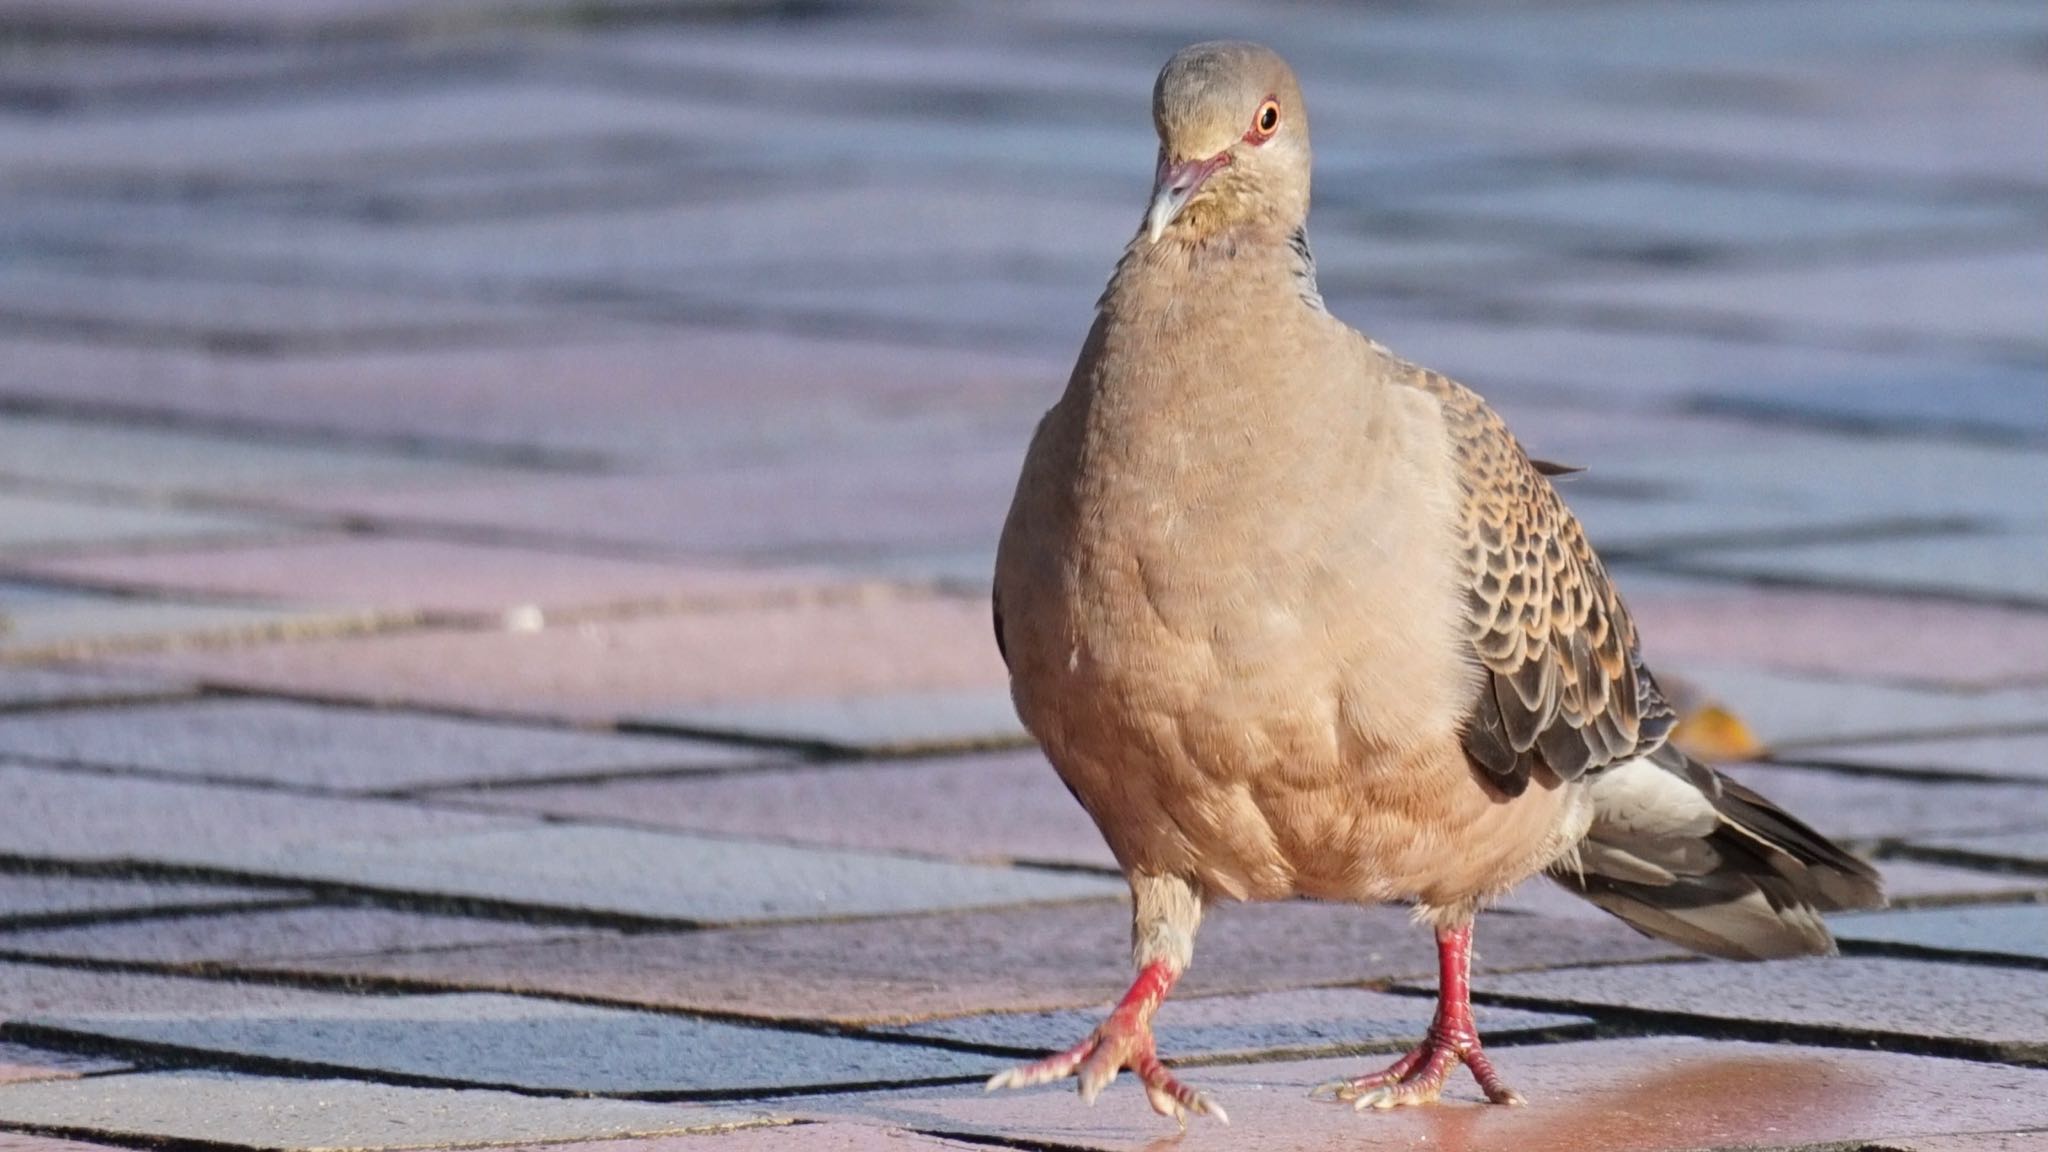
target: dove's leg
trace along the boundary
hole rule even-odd
[[[1436,930],[1440,968],[1439,1002],[1435,1016],[1423,1043],[1381,1072],[1348,1081],[1339,1081],[1319,1086],[1315,1093],[1327,1091],[1361,1109],[1383,1109],[1436,1101],[1450,1073],[1461,1064],[1469,1067],[1491,1103],[1518,1104],[1524,1100],[1503,1082],[1483,1052],[1470,1005],[1469,976],[1472,927],[1469,922],[1457,927]]]
[[[1036,1062],[1012,1068],[991,1078],[986,1088],[1024,1087],[1075,1076],[1082,1099],[1090,1103],[1126,1067],[1138,1077],[1154,1110],[1184,1123],[1187,1113],[1212,1116],[1227,1125],[1228,1115],[1207,1095],[1183,1086],[1159,1061],[1151,1027],[1152,1016],[1192,959],[1193,936],[1201,918],[1201,899],[1190,884],[1177,878],[1133,876],[1133,952],[1138,974],[1130,988],[1103,1023],[1077,1045]]]

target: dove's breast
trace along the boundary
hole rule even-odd
[[[1464,601],[1452,535],[1460,496],[1436,400],[1372,377],[1378,351],[1327,317],[1298,307],[1286,326],[1218,318],[1226,338],[1204,349],[1159,348],[1158,332],[1100,321],[1066,396],[1047,416],[1034,442],[999,556],[997,586],[1018,711],[1127,868],[1195,876],[1217,895],[1272,899],[1296,894],[1374,900],[1425,895],[1429,853],[1491,805],[1472,777],[1456,738],[1477,677],[1462,635]],[[1315,360],[1356,366],[1352,376],[1301,378],[1263,349],[1320,344]],[[1470,790],[1473,805],[1444,804],[1443,791]]]

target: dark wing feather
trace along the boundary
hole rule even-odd
[[[1579,525],[1545,476],[1563,470],[1531,461],[1500,419],[1475,393],[1439,375],[1410,367],[1408,382],[1440,400],[1463,486],[1462,558],[1469,596],[1469,640],[1486,675],[1464,735],[1467,752],[1505,794],[1520,795],[1539,766],[1567,781],[1658,747],[1676,719],[1639,656],[1634,626]]]

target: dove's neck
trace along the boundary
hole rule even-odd
[[[1361,373],[1353,371],[1363,341],[1323,310],[1308,270],[1305,241],[1297,245],[1288,234],[1219,234],[1202,244],[1134,242],[1104,293],[1095,330],[1069,387],[1067,405],[1084,424],[1083,441],[1133,469],[1183,477],[1192,468],[1220,482],[1254,482],[1261,471],[1292,456],[1294,447],[1332,435],[1325,418],[1334,410],[1354,411],[1361,400]],[[1304,365],[1343,365],[1345,371],[1303,371]]]
[[[1213,289],[1219,281],[1238,289],[1257,290],[1278,279],[1300,303],[1317,312],[1326,311],[1316,280],[1316,269],[1305,222],[1290,226],[1277,224],[1236,228],[1202,235],[1170,233],[1154,243],[1141,231],[1127,247],[1099,304],[1106,309],[1125,296],[1135,300]]]

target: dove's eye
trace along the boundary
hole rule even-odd
[[[1280,107],[1276,100],[1268,99],[1260,107],[1254,117],[1252,127],[1247,137],[1255,141],[1262,141],[1272,136],[1279,126],[1280,118]]]

